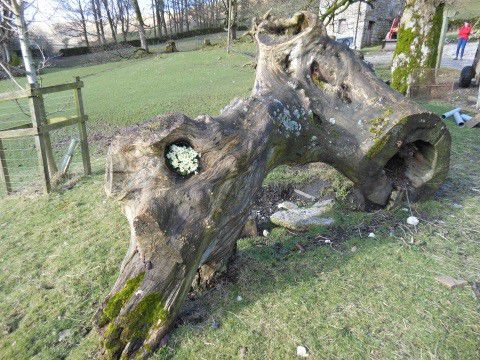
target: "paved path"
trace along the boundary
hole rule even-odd
[[[467,45],[464,56],[463,60],[453,60],[455,56],[456,50],[456,43],[452,44],[446,44],[444,48],[441,67],[443,67],[456,69],[461,70],[464,66],[471,65],[478,45],[478,41],[470,41]],[[365,55],[365,60],[366,60],[377,66],[388,66],[391,64],[393,53],[392,51],[381,51],[379,52]]]

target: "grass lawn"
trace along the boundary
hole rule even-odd
[[[412,205],[412,211],[421,221],[415,229],[404,223],[410,212],[403,209],[365,213],[351,211],[340,199],[331,213],[337,222],[333,229],[319,228],[307,234],[294,234],[277,228],[267,237],[240,239],[234,281],[224,282],[188,304],[201,314],[195,321],[186,317],[171,334],[168,343],[153,358],[206,359],[236,358],[241,350],[250,359],[275,359],[294,358],[297,345],[307,346],[313,359],[400,358],[429,359],[478,359],[480,355],[480,304],[470,286],[449,290],[437,283],[435,276],[446,275],[479,282],[480,263],[480,130],[455,127],[449,124],[453,139],[451,172],[444,186],[432,199]],[[129,238],[128,226],[117,203],[105,198],[103,190],[103,149],[94,150],[93,175],[82,179],[70,190],[58,191],[48,196],[18,195],[0,199],[0,359],[87,359],[97,347],[96,334],[92,327],[92,317],[116,278]],[[202,113],[215,114],[232,99],[249,93],[254,77],[253,68],[243,66],[249,59],[237,54],[227,55],[222,48],[175,54],[51,72],[43,77],[46,84],[59,83],[79,74],[85,81],[85,108],[90,117],[90,134],[110,135],[116,128],[141,121],[158,113],[180,111],[192,116]],[[269,182],[304,179],[305,175],[283,168],[267,178]],[[333,192],[343,193],[338,174],[329,169],[324,175],[332,181]],[[451,108],[449,104],[429,103],[424,105],[439,113]],[[306,252],[293,251],[298,242],[304,246]],[[217,330],[210,325],[214,319],[222,325]],[[332,245],[325,245],[323,238],[332,239]],[[375,232],[376,238],[368,238],[368,232]],[[244,300],[235,301],[239,294]]]

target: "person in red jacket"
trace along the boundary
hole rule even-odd
[[[464,53],[464,51],[470,35],[472,31],[472,29],[471,25],[467,22],[465,22],[463,26],[458,30],[458,41],[455,60],[457,60],[460,52],[461,59],[463,59]]]

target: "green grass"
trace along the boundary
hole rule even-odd
[[[404,223],[409,213],[402,210],[364,213],[349,210],[340,202],[331,210],[337,224],[330,230],[320,228],[303,235],[296,235],[277,228],[267,237],[240,239],[237,266],[237,280],[221,284],[196,300],[197,309],[206,309],[204,320],[199,323],[183,323],[172,332],[168,345],[157,353],[153,358],[204,359],[236,358],[241,348],[247,348],[247,359],[294,359],[297,344],[307,346],[313,359],[400,358],[431,359],[475,359],[479,357],[480,305],[469,286],[451,291],[438,284],[434,277],[444,274],[477,282],[480,271],[480,195],[479,130],[454,127],[448,124],[454,138],[451,171],[444,187],[433,199],[413,205],[412,212],[422,220],[415,230]],[[106,199],[103,190],[103,156],[101,150],[93,162],[94,174],[79,181],[72,189],[45,196],[12,196],[0,200],[0,359],[86,359],[93,353],[98,345],[95,331],[91,331],[93,315],[114,282],[129,239],[128,225],[117,203]],[[254,77],[252,68],[241,66],[249,60],[239,55],[228,56],[221,48],[52,72],[44,76],[45,83],[58,83],[79,75],[85,79],[85,105],[91,120],[90,133],[111,134],[115,128],[138,122],[161,112],[180,111],[192,116],[206,112],[215,114],[234,97],[247,95]],[[325,176],[334,183],[333,190],[340,194],[346,189],[339,174],[311,172],[303,173],[296,169],[282,168],[269,175],[268,182],[302,182],[316,176]],[[427,107],[440,113],[452,105],[426,103]],[[303,254],[293,250],[297,242],[307,249]],[[221,323],[219,330],[211,327],[213,318]],[[332,240],[332,246],[324,244],[320,235]],[[240,303],[235,300],[238,294],[244,298]],[[376,238],[366,236],[372,231]]]

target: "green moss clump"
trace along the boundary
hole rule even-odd
[[[108,357],[114,359],[119,357],[122,350],[129,341],[136,340],[141,340],[145,339],[150,329],[156,325],[160,321],[165,321],[169,313],[165,308],[165,304],[159,293],[151,293],[144,297],[133,310],[121,317],[115,322],[110,322],[105,331],[103,344],[108,353]]]
[[[394,54],[394,58],[403,54],[406,58],[406,62],[395,68],[392,73],[392,80],[391,87],[404,94],[408,91],[409,82],[408,78],[416,69],[423,68],[434,68],[438,55],[438,46],[443,18],[444,4],[440,4],[436,9],[431,21],[431,28],[428,34],[422,34],[419,29],[421,26],[418,22],[427,20],[421,18],[421,14],[413,14],[414,25],[410,28],[406,28],[402,24],[399,29],[397,45]],[[422,49],[425,45],[429,50],[427,56],[423,59]],[[418,37],[418,42],[413,48],[412,45]]]
[[[109,322],[113,321],[119,314],[121,309],[133,294],[140,284],[144,277],[145,273],[142,273],[134,278],[128,280],[125,284],[124,288],[111,297],[108,301],[104,308],[100,319],[99,320],[99,326],[102,327],[106,325]]]
[[[121,324],[124,325],[124,329],[122,333],[122,340],[124,339],[128,341],[135,338],[145,338],[150,328],[155,325],[159,321],[165,321],[168,316],[168,312],[165,308],[165,304],[162,299],[161,295],[158,293],[151,293],[143,298],[137,306],[122,319]]]
[[[410,28],[405,28],[403,25],[399,28],[397,45],[394,53],[394,57],[404,54],[408,58],[408,62],[405,65],[396,67],[392,74],[392,80],[391,87],[404,94],[407,92],[408,86],[407,80],[410,73],[419,65],[421,54],[421,47],[417,47],[414,53],[411,52],[411,46],[418,34]]]
[[[389,140],[391,135],[387,135],[383,137],[378,139],[374,139],[374,144],[369,150],[366,154],[366,157],[370,159],[374,158],[385,146]]]

